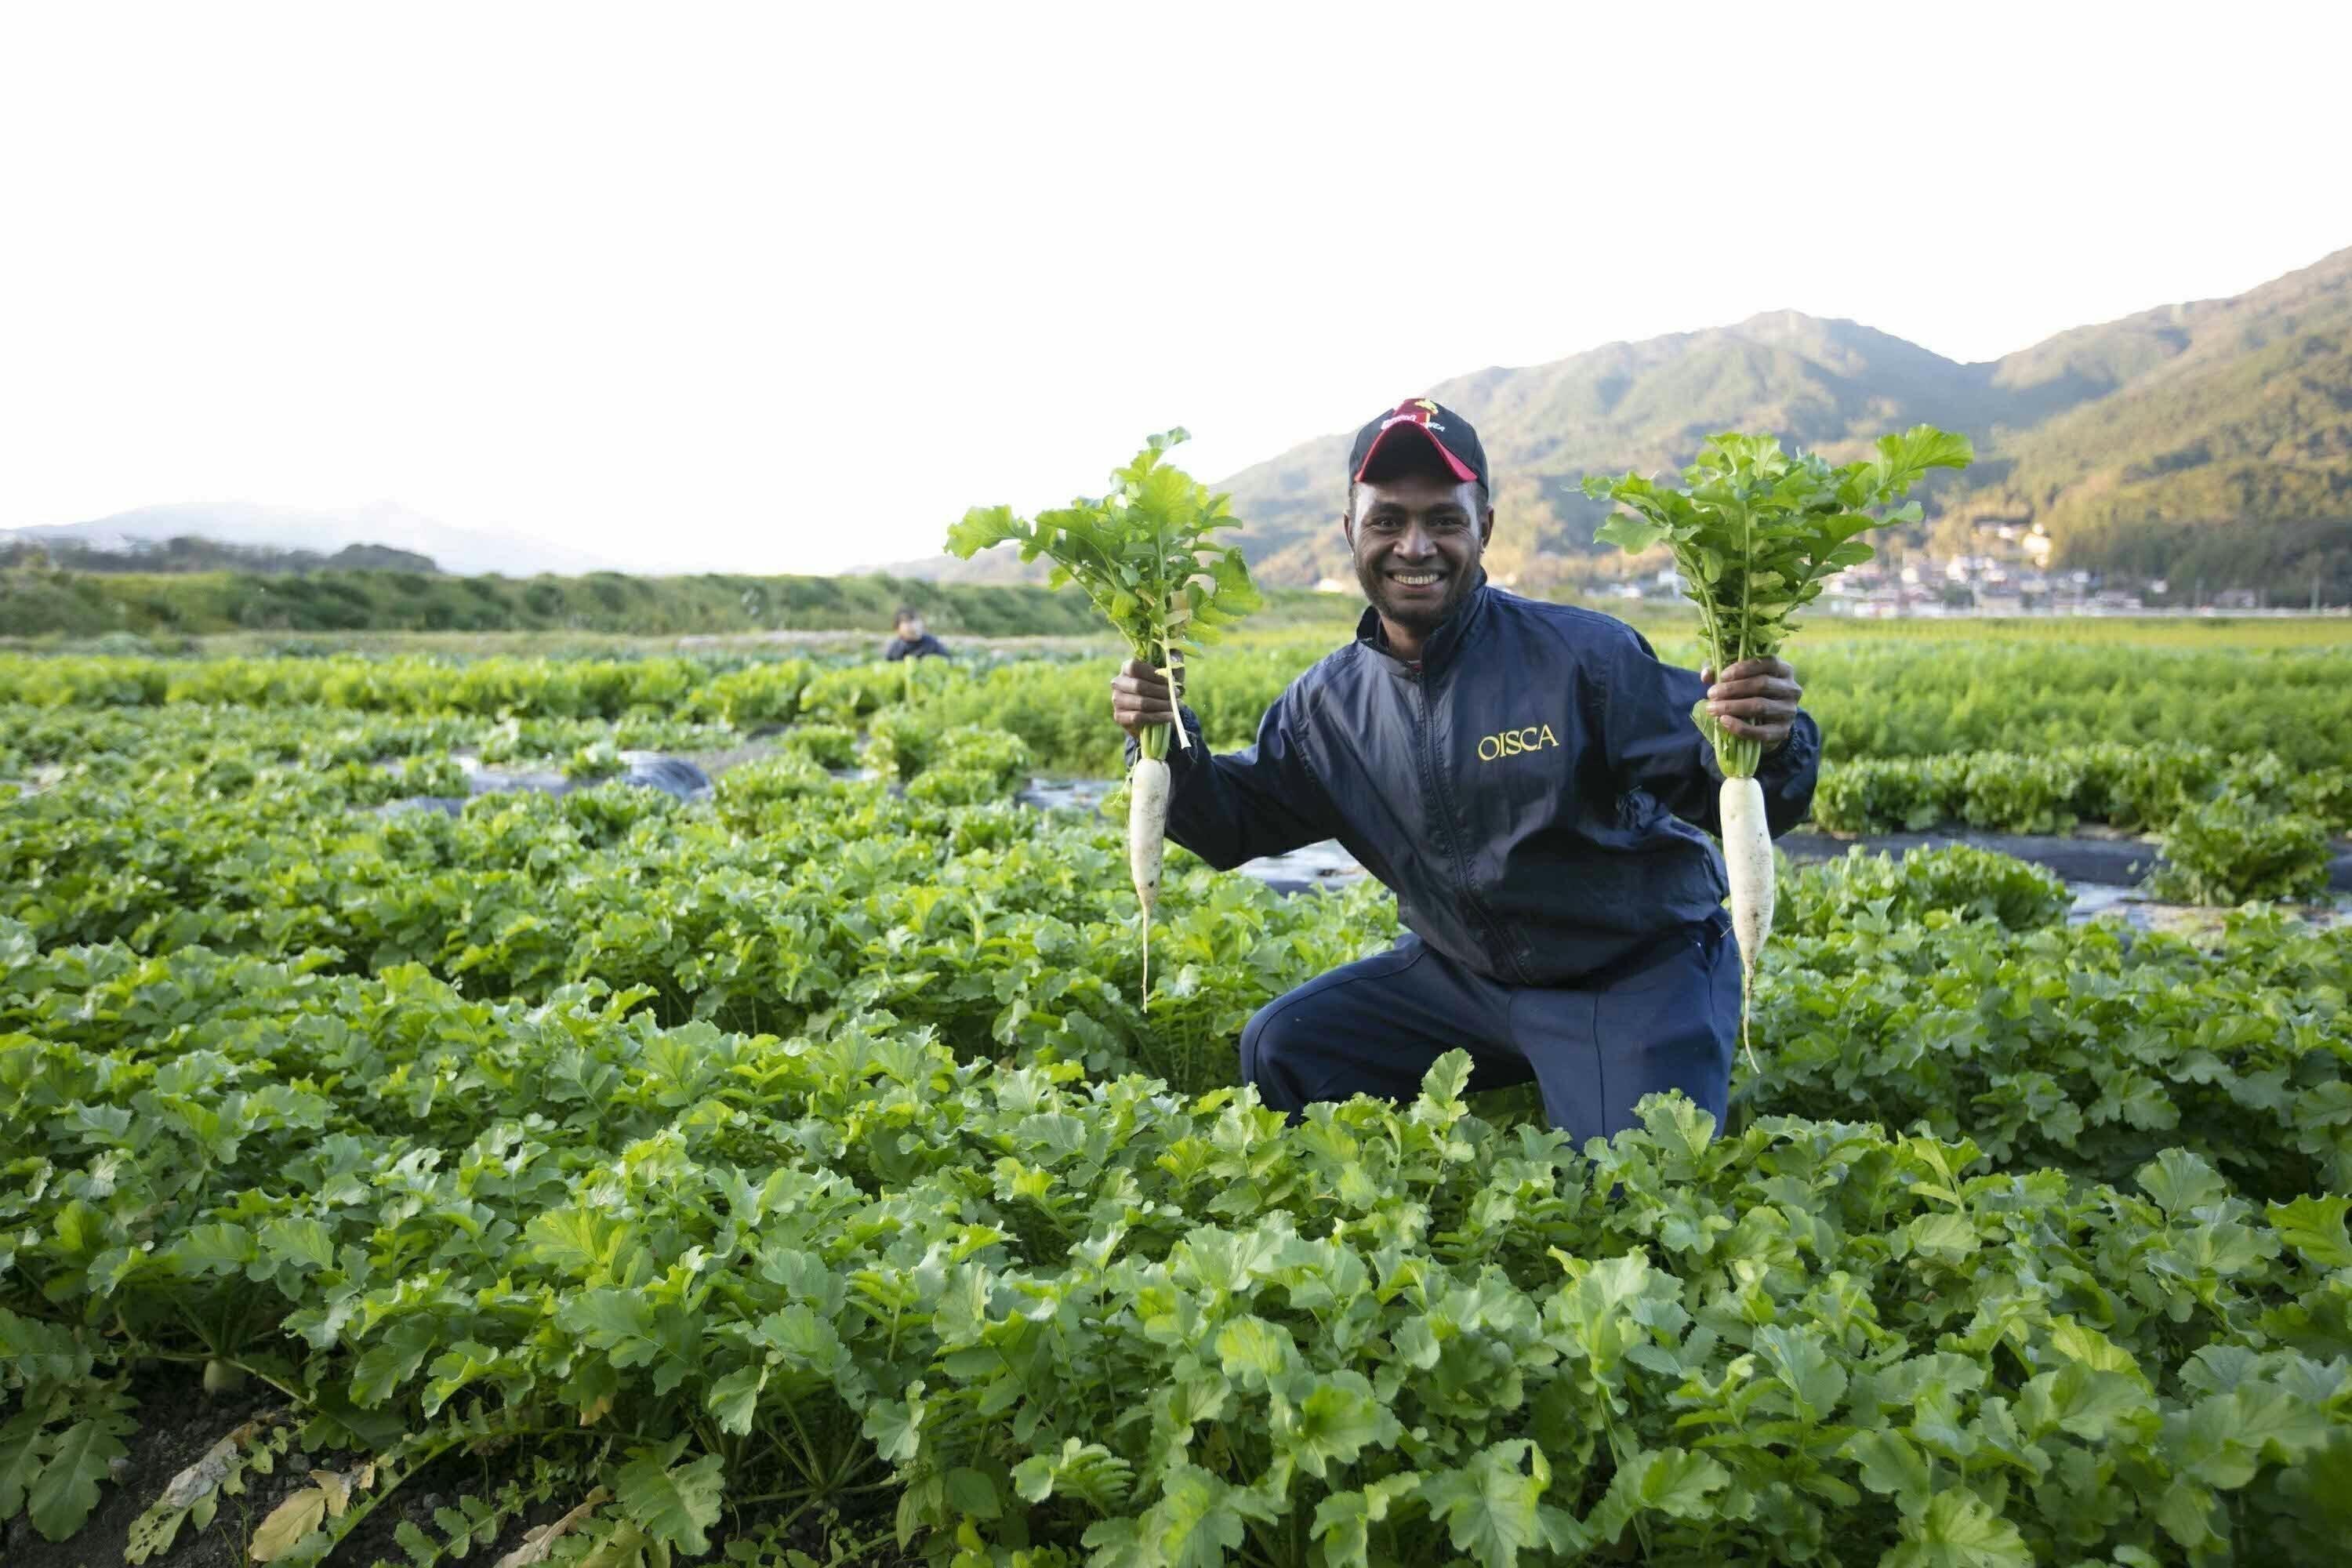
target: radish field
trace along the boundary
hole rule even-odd
[[[732,655],[596,658],[0,657],[0,1558],[11,1564],[267,1563],[1105,1568],[1645,1563],[1962,1568],[2336,1561],[2352,1528],[2352,934],[2326,910],[2326,863],[2352,828],[2352,651],[1823,637],[1799,662],[1829,755],[1815,818],[1849,832],[1927,825],[2150,834],[2188,900],[2225,909],[2179,932],[2069,920],[2069,889],[2036,868],[1968,847],[1787,869],[1727,1127],[1664,1098],[1607,1142],[1572,1149],[1510,1094],[1465,1097],[1467,1058],[1442,1060],[1412,1104],[1319,1107],[1296,1130],[1231,1087],[1241,1026],[1270,997],[1394,939],[1394,903],[1375,886],[1286,897],[1171,848],[1144,1004],[1121,819],[1016,803],[1031,776],[1114,773],[1106,658],[878,666]],[[1239,744],[1280,687],[1330,643],[1246,638],[1202,661],[1192,693],[1213,743]],[[619,777],[635,751],[705,758],[714,786],[688,800]],[[562,776],[571,791],[467,794],[474,765]]]

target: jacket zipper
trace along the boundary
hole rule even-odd
[[[1424,784],[1444,833],[1456,879],[1458,905],[1484,930],[1488,948],[1523,984],[1533,983],[1520,962],[1516,946],[1505,941],[1497,924],[1475,894],[1456,822],[1450,792],[1444,787],[1429,713],[1425,669],[1411,669],[1406,674],[1413,690],[1416,738],[1424,773]]]

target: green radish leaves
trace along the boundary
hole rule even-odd
[[[1078,584],[1128,644],[1133,657],[1165,673],[1263,605],[1240,550],[1217,539],[1218,531],[1242,526],[1230,513],[1227,496],[1213,492],[1163,458],[1188,435],[1180,427],[1153,437],[1129,464],[1114,471],[1111,491],[1024,520],[1003,506],[973,509],[950,531],[946,550],[964,560],[998,543],[1018,543],[1024,563],[1045,557],[1055,563],[1051,585]],[[1159,731],[1144,738],[1145,755],[1164,758],[1169,736]]]
[[[1965,435],[1939,430],[1922,424],[1900,435],[1882,436],[1876,444],[1880,456],[1873,467],[1877,486],[1899,496],[1906,486],[1933,468],[1964,468],[1974,458],[1970,442]],[[1856,500],[1847,503],[1857,506],[1868,503]]]
[[[1919,520],[1917,503],[1895,507],[1930,469],[1964,468],[1973,458],[1968,437],[1923,425],[1878,439],[1876,458],[1834,468],[1815,453],[1786,453],[1774,437],[1727,433],[1711,437],[1684,477],[1686,489],[1665,489],[1636,475],[1584,479],[1585,494],[1622,507],[1597,530],[1595,539],[1636,554],[1663,544],[1671,549],[1691,599],[1700,607],[1707,661],[1717,671],[1741,660],[1771,657],[1798,627],[1797,613],[1819,596],[1828,574],[1871,559],[1874,551],[1859,537],[1872,528]],[[1759,760],[1755,742],[1730,736],[1701,709],[1693,717],[1714,746],[1727,775],[1751,777]]]

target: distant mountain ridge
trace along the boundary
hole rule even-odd
[[[2352,599],[2352,247],[2232,298],[2173,304],[2064,331],[1995,361],[1964,364],[1856,321],[1771,310],[1728,326],[1604,345],[1544,365],[1486,368],[1423,389],[1476,423],[1497,477],[1498,528],[1489,566],[1534,585],[1590,572],[1601,510],[1578,489],[1586,474],[1677,471],[1708,434],[1724,429],[1769,430],[1840,458],[1861,455],[1872,436],[1923,421],[1969,432],[1980,459],[1967,474],[1939,477],[1924,490],[1931,524],[1954,544],[1979,520],[2037,525],[2053,536],[2056,563],[2302,595],[2315,588],[2333,603]],[[499,531],[455,528],[394,503],[316,511],[226,501],[150,507],[77,524],[0,530],[0,540],[68,540],[103,548],[192,535],[226,543],[320,552],[370,543],[428,557],[453,574],[576,574],[627,568],[575,547]],[[1318,437],[1224,479],[1254,571],[1271,586],[1351,576],[1339,524],[1348,432]],[[997,550],[965,563],[942,555],[874,569],[944,583],[1041,582],[1045,572]]]
[[[2352,249],[2236,298],[2145,311],[2064,344],[2070,375],[2088,365],[2115,368],[2121,384],[2105,396],[2078,399],[2057,416],[2004,439],[1950,508],[1956,514],[2032,519],[2057,539],[2061,562],[2270,589],[2297,596],[2314,585],[2340,602],[2352,577]]]
[[[1931,519],[2038,521],[2055,538],[2060,563],[2158,572],[2185,554],[2200,558],[2218,586],[2234,563],[2300,585],[2316,570],[2352,587],[2352,248],[2232,299],[2169,306],[2064,332],[1998,361],[1963,364],[1857,322],[1772,311],[1727,327],[1603,346],[1546,365],[1475,372],[1429,390],[1476,425],[1498,478],[1496,570],[1522,569],[1538,557],[1584,555],[1602,512],[1577,486],[1586,473],[1678,470],[1709,433],[1728,428],[1768,430],[1842,458],[1862,454],[1869,437],[1922,421],[1969,432],[1979,446],[1979,466],[1927,490]],[[1258,574],[1276,584],[1349,575],[1337,520],[1344,502],[1344,433],[1314,439],[1219,482],[1249,526],[1242,541]]]
[[[1774,310],[1727,326],[1602,346],[1543,365],[1478,370],[1425,390],[1476,424],[1497,476],[1498,530],[1489,563],[1499,574],[1572,573],[1605,512],[1578,489],[1586,473],[1677,471],[1708,434],[1726,429],[1767,430],[1842,459],[1864,454],[1869,437],[1922,421],[1968,432],[1979,446],[1979,464],[1925,489],[1930,517],[1951,539],[1978,519],[2039,524],[2053,536],[2057,563],[2302,594],[2317,579],[2336,603],[2352,596],[2352,248],[2233,298],[2170,305],[2069,331],[1995,361],[1964,364],[1858,322]],[[1351,575],[1337,520],[1344,502],[1344,458],[1351,432],[1318,437],[1219,481],[1247,526],[1240,539],[1257,575],[1273,585],[1302,585]],[[891,568],[955,581],[1021,581],[1024,571],[1008,555]]]
[[[234,502],[159,504],[83,522],[0,530],[0,541],[28,540],[68,542],[100,549],[191,536],[225,543],[331,552],[355,544],[382,546],[428,557],[446,572],[463,574],[499,574],[513,576],[620,569],[609,560],[572,547],[501,531],[454,527],[391,501],[341,509],[311,510]]]
[[[1864,325],[1783,311],[1757,316],[1735,325],[1595,349],[1550,364],[1517,369],[1492,368],[1437,384],[1429,395],[1475,423],[1496,477],[1499,518],[1493,569],[1520,571],[1538,554],[1581,554],[1606,510],[1583,499],[1577,483],[1586,473],[1673,469],[1688,461],[1706,435],[1726,428],[1770,429],[1805,446],[1842,452],[1888,428],[1927,420],[1978,429],[2000,403],[1988,372],[1951,362]],[[1349,434],[1334,433],[1219,482],[1248,525],[1243,544],[1271,583],[1348,575],[1346,547],[1335,522],[1344,503],[1344,465]]]
[[[119,547],[100,548],[73,538],[32,538],[0,532],[0,567],[41,563],[68,572],[149,574],[233,572],[283,574],[326,571],[384,571],[440,575],[438,565],[427,555],[373,543],[349,544],[329,555],[308,549],[226,542],[183,533],[163,541],[129,540]]]

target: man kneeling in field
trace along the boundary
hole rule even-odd
[[[1194,744],[1172,748],[1168,836],[1220,868],[1334,837],[1397,896],[1405,934],[1391,951],[1326,973],[1260,1009],[1241,1038],[1241,1072],[1269,1105],[1288,1111],[1360,1093],[1409,1100],[1436,1057],[1459,1046],[1474,1057],[1474,1089],[1537,1079],[1551,1122],[1580,1141],[1622,1130],[1644,1094],[1675,1089],[1722,1120],[1740,1012],[1740,963],[1724,910],[1725,870],[1714,841],[1721,773],[1691,713],[1703,699],[1734,733],[1759,738],[1769,752],[1759,775],[1774,836],[1803,819],[1816,782],[1820,737],[1786,662],[1751,659],[1712,676],[1664,666],[1640,634],[1612,616],[1515,596],[1487,584],[1480,558],[1495,527],[1486,456],[1469,424],[1428,399],[1411,399],[1363,426],[1352,447],[1345,531],[1369,605],[1353,641],[1300,676],[1265,715],[1252,748],[1211,757],[1194,716],[1148,666],[1131,661],[1113,682],[1115,720],[1129,732],[1181,719]]]

